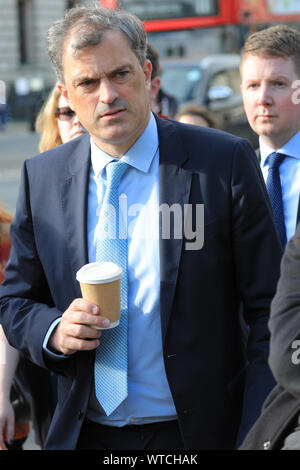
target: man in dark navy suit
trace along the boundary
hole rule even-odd
[[[264,184],[254,151],[248,142],[217,130],[185,125],[157,117],[151,113],[149,99],[151,64],[146,58],[147,39],[141,22],[129,13],[107,9],[79,7],[71,10],[50,28],[48,35],[48,51],[57,71],[60,90],[89,133],[24,163],[15,218],[12,224],[12,252],[0,293],[1,321],[9,341],[33,361],[59,374],[58,403],[47,439],[46,449],[232,449],[248,430],[258,415],[263,401],[274,382],[267,364],[269,334],[267,326],[270,302],[275,291],[281,253]],[[113,412],[106,412],[102,404],[95,387],[104,382],[104,375],[94,374],[95,349],[97,362],[106,351],[101,350],[110,322],[100,314],[102,308],[82,299],[75,272],[82,266],[97,259],[98,229],[104,222],[99,214],[107,191],[108,167],[114,162],[123,162],[129,166],[119,183],[120,217],[127,222],[128,298],[127,370],[127,394]],[[115,394],[120,391],[117,380]],[[241,304],[244,318],[240,318]]]
[[[263,173],[267,181],[270,157],[275,154],[281,155],[281,162],[278,168],[283,205],[283,225],[287,244],[281,266],[281,273],[276,294],[272,303],[271,314],[269,325],[271,334],[269,363],[277,383],[265,402],[261,415],[249,433],[243,445],[243,449],[295,450],[300,448],[299,431],[300,417],[299,384],[299,269],[300,229],[299,225],[300,161],[300,118],[299,95],[300,63],[300,32],[286,25],[277,25],[255,33],[249,37],[245,43],[241,67],[243,97],[246,111],[250,125],[260,137],[260,148],[258,153]]]
[[[277,25],[254,33],[248,37],[242,53],[241,70],[242,83],[241,87],[245,109],[249,123],[259,137],[259,148],[257,152],[264,178],[267,183],[272,155],[279,154],[281,158],[278,169],[282,196],[284,233],[285,243],[294,235],[300,215],[299,205],[300,185],[300,117],[299,94],[300,64],[300,32],[286,25]]]

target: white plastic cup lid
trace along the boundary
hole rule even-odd
[[[116,280],[121,279],[122,275],[122,270],[119,266],[114,263],[110,262],[94,262],[84,265],[76,274],[76,278],[79,282],[83,282],[89,284],[98,284],[112,282]]]

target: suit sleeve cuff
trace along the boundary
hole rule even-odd
[[[53,359],[58,360],[64,359],[70,357],[67,355],[62,354],[64,353],[55,352],[48,346],[48,342],[51,335],[53,331],[60,321],[62,317],[60,317],[53,321],[53,322],[50,326],[45,336],[43,343],[43,349],[46,354]]]

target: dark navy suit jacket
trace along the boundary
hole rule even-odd
[[[267,362],[269,333],[267,326],[270,302],[275,292],[281,253],[264,184],[255,153],[248,142],[217,130],[189,126],[158,118],[160,163],[159,170],[161,204],[204,204],[204,246],[198,250],[189,250],[183,238],[160,239],[160,292],[163,353],[166,372],[175,405],[184,442],[187,449],[233,449],[238,435],[242,438],[259,414],[263,400],[274,384]],[[55,362],[44,354],[42,344],[49,326],[81,293],[74,273],[88,261],[87,242],[87,198],[90,164],[90,136],[86,135],[25,162],[23,167],[17,208],[11,231],[12,243],[11,257],[0,293],[1,320],[9,341],[39,365],[50,368],[59,374],[58,403],[46,444],[46,449],[75,449],[85,413],[93,380],[94,352],[79,352],[64,360]]]

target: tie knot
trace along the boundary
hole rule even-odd
[[[269,170],[272,169],[277,169],[280,165],[285,157],[285,156],[286,155],[275,152],[274,152],[270,154],[269,159]]]
[[[120,161],[111,161],[106,167],[107,183],[107,187],[118,186],[120,180],[128,168],[128,164],[124,162]]]

